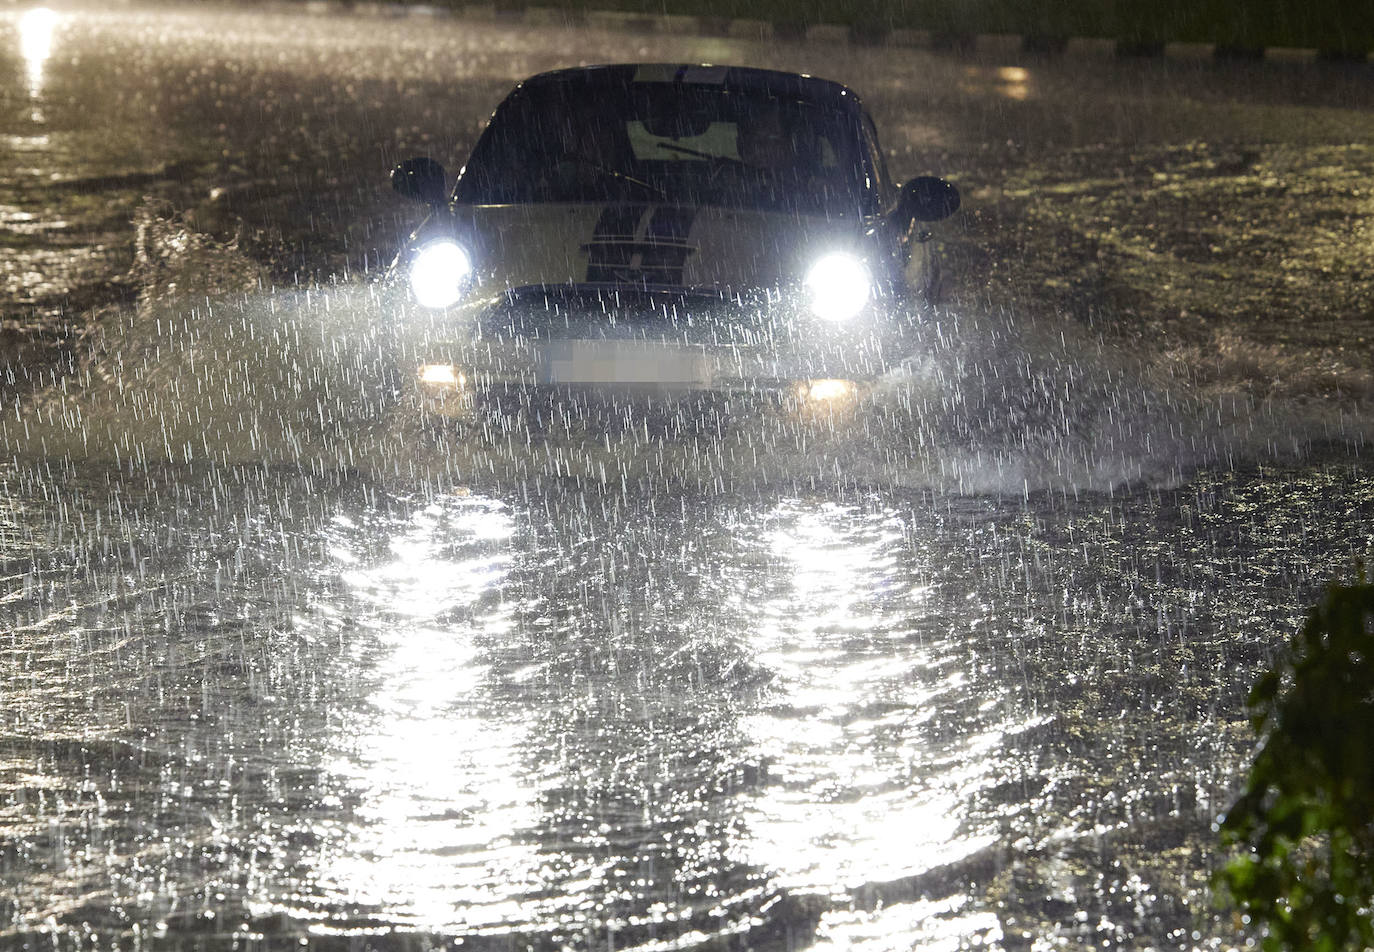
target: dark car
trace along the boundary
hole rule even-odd
[[[933,286],[936,268],[921,223],[943,219],[958,209],[958,192],[942,179],[921,176],[898,187],[888,175],[874,124],[855,93],[840,84],[807,76],[754,68],[642,64],[567,69],[537,75],[519,84],[498,107],[450,192],[442,166],[428,158],[410,159],[392,173],[397,192],[431,206],[431,213],[399,254],[389,279],[406,323],[421,389],[457,408],[511,388],[615,391],[786,393],[806,401],[850,396],[903,358],[904,332]]]

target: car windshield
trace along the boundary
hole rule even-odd
[[[730,206],[831,216],[857,215],[864,205],[866,174],[858,123],[843,113],[808,102],[770,96],[767,92],[678,83],[593,84],[568,82],[518,89],[497,111],[458,182],[456,199],[467,204],[641,202]]]

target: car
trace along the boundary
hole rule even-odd
[[[768,69],[676,64],[619,64],[548,71],[521,82],[496,109],[450,189],[443,165],[425,156],[404,161],[391,173],[394,190],[430,209],[388,271],[418,390],[429,410],[463,418],[483,408],[549,406],[551,401],[583,399],[587,407],[612,397],[672,407],[709,395],[742,405],[752,399],[795,407],[850,401],[909,354],[911,327],[935,289],[938,271],[925,226],[958,210],[959,191],[943,179],[924,175],[897,186],[889,176],[873,120],[855,93],[837,82]]]

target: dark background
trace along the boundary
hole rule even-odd
[[[496,9],[515,12],[534,6],[566,10],[572,17],[591,8],[657,15],[662,14],[755,19],[770,22],[783,34],[818,22],[852,26],[860,37],[879,40],[893,29],[931,30],[935,44],[957,46],[972,34],[1020,34],[1051,52],[1068,37],[1099,37],[1119,40],[1124,52],[1152,53],[1168,42],[1216,43],[1223,55],[1252,56],[1267,47],[1316,48],[1328,57],[1363,59],[1374,47],[1374,3],[1345,0],[1238,2],[1231,0],[1079,0],[1027,3],[1016,0],[850,0],[846,2],[800,0],[547,0],[532,4],[514,0],[496,0]],[[437,0],[429,6],[461,8],[467,5],[453,0]]]

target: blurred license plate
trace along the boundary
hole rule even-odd
[[[699,348],[660,342],[632,341],[569,340],[548,342],[541,348],[538,366],[538,382],[560,384],[633,384],[704,385],[710,382],[710,369],[705,353]]]

